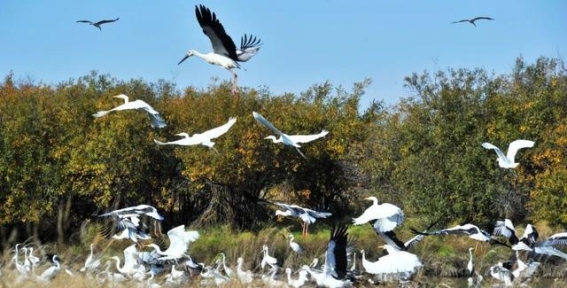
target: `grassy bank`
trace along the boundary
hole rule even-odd
[[[259,264],[262,258],[261,248],[264,244],[270,246],[270,254],[283,261],[283,267],[298,268],[302,265],[311,263],[313,258],[319,258],[321,264],[330,233],[329,228],[322,225],[315,226],[307,237],[303,237],[296,231],[300,229],[298,225],[285,226],[280,224],[266,228],[257,233],[232,231],[227,227],[217,227],[199,230],[201,236],[190,248],[189,253],[196,262],[211,264],[220,258],[220,253],[224,251],[229,265],[235,265],[237,257],[243,257],[245,261],[245,268],[254,271],[259,271]],[[468,251],[469,246],[475,248],[476,269],[490,282],[488,268],[499,261],[505,261],[510,257],[511,249],[500,246],[494,246],[476,241],[464,236],[447,236],[443,237],[429,236],[409,251],[420,257],[424,265],[423,269],[417,274],[416,282],[427,286],[426,281],[436,278],[443,278],[442,283],[451,281],[445,278],[464,277],[469,256]],[[43,249],[46,253],[60,254],[65,267],[72,271],[79,271],[89,253],[89,243],[95,243],[95,255],[112,256],[118,255],[122,258],[122,250],[130,245],[130,241],[110,241],[103,239],[94,226],[89,229],[88,237],[78,244],[62,247],[50,244],[45,245]],[[357,263],[362,271],[360,249],[365,249],[368,260],[376,261],[383,252],[378,246],[383,244],[382,240],[376,235],[369,225],[350,226],[348,231],[357,255]],[[540,278],[564,278],[567,266],[563,260],[551,259],[548,263],[543,263],[536,274]],[[294,234],[297,242],[305,248],[305,253],[296,256],[288,247],[289,239],[284,236]],[[14,270],[10,263],[13,252],[4,250],[3,275],[10,275]],[[413,226],[408,222],[397,234],[403,242],[414,236],[405,228]],[[542,237],[548,236],[552,231],[545,225],[540,223],[537,227]],[[63,273],[58,278],[69,277]],[[3,277],[8,282],[11,276]]]

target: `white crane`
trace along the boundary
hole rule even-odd
[[[468,22],[475,26],[476,27],[475,21],[480,20],[495,20],[495,19],[490,17],[480,16],[481,17],[477,17],[469,19],[464,19],[456,21],[450,22],[453,23],[459,23]]]
[[[84,265],[80,270],[81,272],[85,272],[89,273],[98,268],[101,264],[100,260],[99,258],[95,258],[94,253],[94,245],[92,242],[90,245],[90,253],[86,260]]]
[[[468,249],[469,253],[469,260],[467,264],[467,279],[468,287],[472,287],[476,288],[478,287],[482,287],[481,285],[483,278],[484,277],[475,271],[474,255],[473,251],[476,249],[471,247]]]
[[[109,260],[105,264],[105,270],[95,276],[96,279],[99,284],[103,284],[107,281],[111,282],[113,284],[125,282],[130,279],[124,275],[125,274],[115,272],[111,272],[109,271],[112,264]]]
[[[298,254],[301,254],[304,250],[302,246],[296,242],[294,240],[294,236],[295,235],[291,234],[287,237],[290,238],[289,245],[292,250],[293,251]]]
[[[269,254],[269,249],[267,245],[263,245],[262,249],[263,255],[260,266],[263,271],[266,264],[270,266],[273,269],[278,267],[278,259],[270,255]]]
[[[251,58],[259,51],[261,43],[259,39],[251,35],[250,36],[244,35],[241,40],[241,47],[238,49],[230,36],[225,31],[224,27],[217,18],[215,13],[211,12],[208,8],[202,5],[198,5],[195,9],[196,17],[204,33],[209,39],[212,45],[213,52],[204,54],[192,49],[188,51],[184,57],[178,63],[178,65],[191,56],[196,56],[201,58],[210,64],[221,66],[233,74],[233,82],[232,93],[237,94],[237,80],[238,74],[231,69],[237,68],[241,69],[239,62],[246,62]]]
[[[296,149],[303,158],[307,159],[305,155],[299,150],[300,146],[299,143],[307,143],[326,136],[329,132],[323,129],[320,134],[306,135],[289,135],[282,132],[260,114],[256,112],[253,112],[253,117],[260,123],[266,127],[270,129],[280,137],[278,138],[272,135],[265,137],[265,139],[271,139],[275,143],[282,143],[289,146],[295,147]]]
[[[218,152],[214,147],[215,143],[211,141],[211,140],[220,136],[226,133],[236,122],[236,118],[230,117],[228,122],[223,125],[204,132],[199,134],[197,133],[191,136],[187,133],[183,132],[175,135],[184,137],[181,139],[169,142],[161,142],[154,139],[154,142],[159,145],[180,145],[184,146],[199,145],[203,145],[208,147]]]
[[[253,280],[253,273],[249,270],[244,271],[242,267],[244,260],[241,256],[237,260],[237,271],[236,273],[238,278],[242,284],[247,285],[245,284],[250,284]]]
[[[224,252],[221,252],[222,260],[222,262],[221,262],[226,275],[230,278],[234,278],[235,274],[233,270],[229,267],[226,264],[226,256]]]
[[[167,233],[170,243],[168,248],[164,251],[157,245],[152,243],[147,245],[148,246],[153,247],[158,254],[163,255],[157,260],[173,260],[178,259],[183,257],[189,248],[189,244],[195,241],[200,237],[198,231],[185,231],[185,225],[180,225],[168,231]]]
[[[397,247],[386,244],[378,247],[388,250],[388,255],[382,256],[375,262],[368,261],[365,256],[365,251],[361,249],[363,267],[368,273],[375,274],[402,274],[407,278],[414,274],[422,264],[418,257],[414,254],[401,250]]]
[[[354,225],[359,225],[374,221],[373,224],[374,230],[377,232],[385,232],[393,230],[396,227],[404,222],[405,216],[402,210],[398,207],[390,203],[386,203],[378,204],[378,200],[376,197],[372,196],[364,199],[373,201],[373,204],[364,211],[363,214],[356,218],[353,218]]]
[[[491,149],[496,151],[498,157],[497,160],[501,168],[508,169],[516,168],[520,164],[515,162],[515,157],[519,149],[530,148],[534,146],[535,142],[528,140],[515,140],[509,144],[506,156],[501,149],[494,145],[490,143],[486,142],[482,143],[482,146],[486,149]]]
[[[298,272],[299,275],[297,279],[292,279],[291,275],[292,273],[292,269],[288,267],[288,268],[284,269],[287,275],[288,285],[292,287],[298,288],[304,286],[308,279],[308,271],[304,269],[300,269]]]
[[[99,111],[91,116],[98,118],[98,117],[102,117],[110,113],[115,111],[132,110],[136,110],[140,109],[145,111],[150,119],[152,128],[162,128],[166,126],[166,124],[159,112],[158,112],[152,107],[147,103],[142,100],[129,101],[129,97],[123,93],[119,95],[112,97],[119,98],[124,99],[124,103],[110,110],[104,111]]]
[[[308,225],[315,223],[317,218],[327,218],[333,214],[329,212],[325,212],[317,211],[307,208],[301,207],[297,205],[293,204],[287,204],[279,202],[274,202],[273,204],[283,209],[284,211],[280,210],[276,210],[275,213],[276,216],[292,217],[296,217],[301,219],[302,223],[302,235],[304,236],[308,234]]]
[[[53,255],[51,259],[52,261],[55,265],[48,268],[39,276],[38,277],[39,280],[44,281],[49,281],[56,277],[59,273],[61,268],[60,263],[60,259],[58,255]]]
[[[15,253],[11,260],[14,264],[16,267],[16,269],[19,273],[18,279],[21,280],[25,279],[28,277],[29,269],[26,268],[25,265],[18,260],[19,256],[19,251],[18,247],[22,245],[23,244],[16,244],[15,247]]]
[[[108,257],[116,261],[116,269],[121,273],[129,277],[139,273],[145,273],[145,267],[139,263],[139,252],[135,244],[129,246],[123,250],[124,263],[121,266],[121,259],[117,256]]]
[[[32,247],[25,247],[21,249],[24,251],[24,268],[29,271],[34,271],[35,269],[38,265],[40,261],[40,257],[39,259],[38,257],[33,255],[33,252],[34,248]]]
[[[268,273],[268,275],[262,275],[262,281],[266,287],[277,288],[287,288],[288,286],[286,282],[276,279],[275,275],[278,271],[278,270],[277,266],[273,266]]]
[[[95,22],[88,20],[78,20],[75,22],[80,23],[86,23],[95,27],[99,29],[100,30],[102,30],[100,26],[100,25],[104,24],[111,23],[115,22],[119,20],[119,18],[115,18],[115,19],[106,20],[102,20]]]

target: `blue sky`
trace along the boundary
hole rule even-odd
[[[298,1],[237,1],[203,0],[198,2],[185,0],[152,1],[144,0],[132,1],[116,0],[78,1],[74,0],[38,1],[1,0],[0,8],[0,75],[5,75],[12,69],[17,78],[29,78],[46,83],[55,83],[87,74],[92,70],[110,74],[120,79],[141,78],[152,81],[162,78],[176,83],[179,89],[190,85],[205,89],[214,78],[231,79],[231,74],[220,67],[211,65],[198,58],[191,58],[178,66],[178,62],[190,48],[206,53],[212,51],[209,40],[202,32],[195,18],[194,10],[195,4],[203,4],[216,13],[229,35],[238,43],[241,35],[251,33],[261,38],[264,44],[259,54],[242,66],[248,71],[239,71],[239,86],[266,87],[277,95],[285,92],[300,93],[313,84],[327,82],[350,89],[354,82],[370,77],[373,81],[362,101],[363,107],[373,99],[393,104],[410,92],[403,88],[403,78],[414,72],[452,68],[483,68],[494,73],[510,73],[516,57],[521,56],[530,62],[541,56],[564,58],[567,52],[567,1],[494,0],[393,1],[362,0],[357,1],[320,0]],[[102,32],[91,26],[74,22],[80,19],[98,20],[120,17],[118,22],[104,26]],[[496,21],[479,21],[476,28],[468,23],[454,24],[449,22],[475,16],[491,16]]]

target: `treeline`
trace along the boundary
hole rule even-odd
[[[202,92],[188,87],[181,92],[172,82],[149,83],[140,79],[125,81],[94,73],[53,86],[16,79],[9,73],[0,85],[0,234],[3,245],[32,236],[43,241],[75,242],[82,228],[102,211],[145,203],[156,206],[166,217],[165,226],[188,224],[197,226],[228,224],[235,229],[257,230],[274,221],[274,209],[264,200],[289,202],[333,211],[335,219],[347,221],[367,205],[360,199],[370,195],[401,206],[409,217],[425,221],[440,220],[442,224],[470,221],[481,224],[506,216],[518,222],[547,220],[553,226],[567,223],[565,188],[567,177],[567,72],[561,59],[541,58],[529,66],[519,59],[510,75],[490,75],[484,70],[449,69],[445,72],[414,74],[405,80],[412,94],[391,108],[377,101],[361,112],[360,101],[369,80],[354,84],[351,92],[327,83],[314,86],[299,95],[273,95],[265,90],[243,89],[238,97],[232,97],[228,82],[212,86]],[[292,134],[318,133],[323,129],[330,131],[326,138],[302,145],[307,161],[292,149],[263,139],[271,132],[253,119],[251,111],[258,111],[285,132]],[[229,117],[237,117],[237,122],[226,134],[215,140],[218,153],[203,146],[182,147],[158,146],[152,140],[171,141],[181,132],[198,133],[226,123]],[[162,114],[169,126],[152,130],[146,115],[138,111],[123,111],[95,119],[91,114],[120,105],[122,100],[110,97],[121,93],[147,102]],[[498,168],[495,152],[482,149],[481,143],[487,141],[503,148],[516,138],[535,140],[536,146],[519,152],[520,165],[515,171]]]

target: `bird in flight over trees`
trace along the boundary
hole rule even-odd
[[[110,113],[115,111],[132,110],[144,110],[147,114],[150,120],[152,128],[162,128],[166,126],[165,122],[158,111],[157,111],[147,103],[142,100],[129,101],[129,97],[123,93],[119,95],[112,97],[124,99],[124,103],[112,109],[105,111],[99,111],[91,116],[97,118],[102,117]]]
[[[506,155],[496,146],[490,143],[486,142],[482,143],[482,146],[486,149],[490,149],[494,150],[498,156],[497,160],[501,168],[510,169],[515,168],[520,164],[515,162],[515,157],[518,151],[519,150],[525,148],[532,148],[536,142],[528,140],[523,140],[519,139],[521,140],[516,140],[510,143]]]
[[[273,135],[270,135],[264,138],[267,139],[271,139],[275,143],[282,143],[289,146],[295,147],[296,149],[303,158],[307,159],[305,155],[299,150],[300,146],[299,143],[307,143],[326,136],[329,132],[323,129],[319,134],[305,135],[289,135],[282,132],[277,128],[270,122],[257,112],[253,112],[253,116],[259,123],[272,130],[275,134],[279,135],[279,138]]]
[[[183,146],[198,145],[200,144],[208,147],[218,152],[214,147],[215,143],[211,141],[211,140],[220,136],[226,133],[236,122],[236,118],[232,117],[227,122],[221,126],[206,131],[201,133],[196,133],[191,136],[190,137],[188,133],[184,132],[175,135],[184,137],[178,140],[167,142],[162,142],[154,139],[154,142],[159,145],[181,145]]]
[[[100,30],[102,30],[100,25],[104,24],[111,23],[115,22],[119,20],[119,18],[115,18],[117,19],[106,20],[102,20],[97,22],[93,22],[89,20],[79,20],[75,22],[80,23],[86,23],[95,27],[99,29]]]
[[[477,17],[469,19],[464,19],[452,22],[450,23],[459,23],[468,22],[475,26],[476,27],[475,21],[480,20],[496,20],[490,17],[486,17],[482,16],[481,17]]]
[[[232,92],[235,96],[237,92],[237,79],[238,75],[232,70],[235,68],[241,68],[239,62],[246,62],[256,54],[260,50],[261,40],[252,35],[244,35],[241,39],[241,47],[237,48],[231,37],[226,32],[223,26],[218,19],[215,13],[203,5],[200,5],[195,7],[195,12],[198,22],[201,27],[203,32],[209,39],[212,45],[213,52],[204,54],[194,50],[189,50],[183,58],[178,63],[178,65],[191,56],[196,56],[201,58],[211,64],[221,66],[233,74],[233,82]]]

